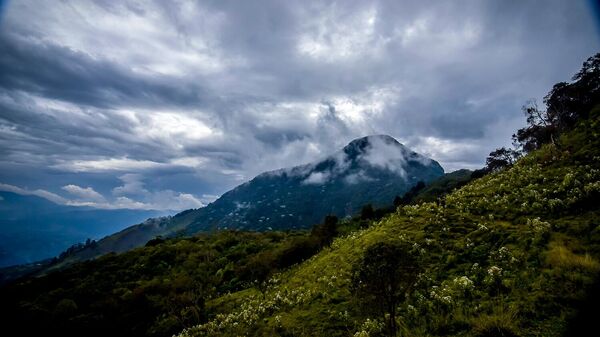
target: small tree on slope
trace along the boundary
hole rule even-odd
[[[416,281],[419,270],[417,259],[411,252],[411,247],[406,244],[391,244],[382,242],[371,246],[366,251],[361,262],[354,268],[352,284],[353,291],[365,311],[381,315],[386,323],[390,336],[396,336],[397,330],[396,318],[397,306],[405,300],[406,296],[410,294]]]

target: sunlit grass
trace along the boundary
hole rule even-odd
[[[600,264],[598,261],[588,254],[576,254],[561,242],[554,241],[549,244],[549,250],[546,257],[546,262],[552,266],[564,269],[577,269],[594,273],[600,271]]]

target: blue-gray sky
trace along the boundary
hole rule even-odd
[[[600,40],[590,1],[337,1],[23,1],[5,2],[0,19],[0,190],[42,196],[59,203],[110,208],[182,209],[197,207],[261,172],[313,161],[337,150],[355,138],[371,134],[389,134],[411,148],[439,161],[446,170],[482,167],[486,154],[497,147],[510,144],[510,135],[525,122],[520,108],[528,99],[540,100],[555,82],[568,80],[588,57],[600,50]]]

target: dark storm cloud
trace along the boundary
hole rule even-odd
[[[524,123],[519,107],[530,98],[540,99],[555,82],[567,80],[598,47],[599,41],[588,1],[483,1],[349,1],[341,3],[326,1],[287,2],[163,1],[10,2],[0,26],[0,183],[25,187],[27,193],[42,188],[79,202],[87,195],[98,203],[97,191],[106,199],[102,207],[155,207],[159,202],[175,207],[193,207],[265,170],[299,164],[325,156],[355,138],[370,134],[390,134],[409,146],[440,161],[447,170],[481,166],[488,151],[510,143],[510,134]]]
[[[83,52],[74,50],[39,39],[30,39],[4,32],[0,33],[0,50],[4,51],[0,57],[0,86],[6,90],[19,90],[49,98],[63,100],[77,104],[87,105],[104,108],[117,106],[121,104],[134,104],[145,106],[156,104],[177,105],[197,104],[201,99],[202,89],[192,83],[187,83],[183,86],[173,78],[155,78],[147,76],[136,76],[123,65],[105,60],[98,60]]]

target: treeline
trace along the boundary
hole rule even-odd
[[[547,143],[560,148],[559,136],[574,129],[578,122],[589,119],[591,111],[600,103],[600,52],[585,61],[580,71],[572,77],[571,82],[558,82],[543,99],[544,107],[540,108],[535,100],[527,102],[522,109],[527,121],[527,125],[519,130],[512,136],[513,144],[512,148],[501,147],[491,152],[486,161],[486,167],[477,174],[483,174],[500,170],[513,165],[522,156],[532,151],[539,149]]]
[[[121,254],[112,253],[92,261],[83,262],[40,278],[25,279],[0,288],[0,314],[9,325],[4,328],[19,330],[25,335],[96,336],[170,336],[186,327],[204,322],[213,315],[206,304],[209,299],[251,287],[262,290],[268,277],[275,273],[309,258],[331,243],[340,231],[345,233],[359,226],[353,221],[340,222],[336,216],[328,216],[309,231],[259,232],[222,231],[187,238],[165,239],[158,237],[150,241],[143,247]],[[92,239],[85,243],[74,245],[61,255],[66,255],[96,244]]]

